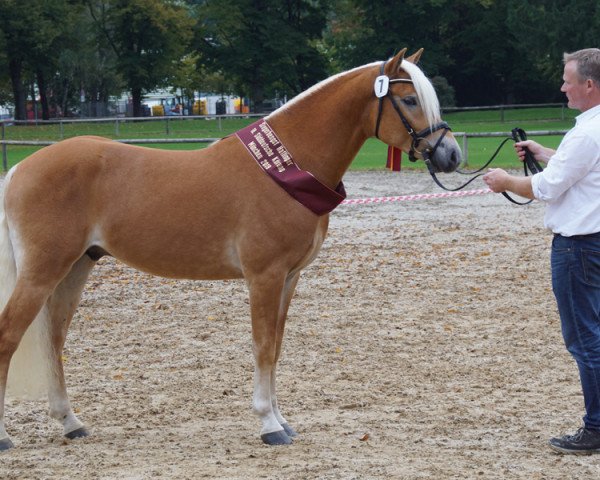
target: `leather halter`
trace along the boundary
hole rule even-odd
[[[425,162],[430,170],[432,170],[431,159],[447,132],[451,130],[448,124],[443,121],[417,132],[414,129],[400,108],[393,95],[390,94],[390,89],[384,95],[379,97],[378,113],[375,131],[375,136],[379,139],[379,130],[381,121],[383,106],[383,100],[387,97],[400,118],[407,132],[412,138],[411,147],[409,153],[409,159],[414,162],[418,159],[415,154],[419,154]],[[437,130],[444,130],[433,147],[429,147],[422,150],[417,149],[420,143]],[[389,84],[400,83],[408,83],[413,84],[412,79],[399,78],[397,79],[389,79]],[[384,68],[387,61],[381,63],[380,72],[380,77],[384,76]]]

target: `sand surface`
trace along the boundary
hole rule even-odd
[[[172,281],[141,274],[109,258],[103,258],[91,276],[68,338],[65,368],[72,403],[93,434],[84,440],[63,440],[61,427],[47,416],[47,401],[7,402],[6,423],[16,447],[0,456],[0,479],[259,479],[579,479],[600,477],[600,457],[557,456],[546,445],[548,437],[577,429],[583,409],[576,367],[562,344],[558,317],[550,285],[549,262],[550,234],[543,228],[541,203],[518,208],[496,194],[362,205],[341,205],[331,216],[330,233],[318,258],[304,271],[290,310],[278,380],[279,398],[283,413],[300,434],[291,447],[268,447],[259,442],[259,423],[251,411],[253,364],[247,291],[243,281],[211,282]],[[441,192],[425,173],[350,172],[344,179],[350,198]]]

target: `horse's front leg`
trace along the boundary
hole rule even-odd
[[[281,317],[285,279],[285,274],[280,272],[264,272],[248,281],[250,296],[252,323],[253,348],[255,360],[253,411],[262,421],[261,438],[264,443],[272,445],[292,444],[292,440],[280,422],[283,418],[278,412],[276,405],[274,386],[275,367],[278,357],[278,344],[283,334],[283,322],[279,321]]]
[[[289,307],[298,281],[300,276],[300,271],[288,276],[285,283],[282,298],[282,302],[278,320],[277,333],[277,340],[275,364],[272,370],[271,379],[271,397],[274,414],[281,425],[289,437],[296,437],[297,433],[289,424],[282,415],[279,409],[276,393],[276,368],[281,352],[286,320]]]

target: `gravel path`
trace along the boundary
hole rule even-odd
[[[259,443],[259,422],[250,411],[253,369],[247,294],[244,281],[200,282],[166,280],[141,274],[109,258],[102,259],[90,278],[67,342],[66,371],[72,402],[93,433],[87,440],[69,441],[62,439],[60,426],[47,417],[47,402],[7,402],[7,427],[17,447],[0,456],[0,478],[19,479],[197,479],[201,478],[238,479],[580,479],[600,476],[598,458],[557,456],[546,447],[548,437],[577,428],[583,409],[575,365],[564,349],[550,283],[549,248],[551,236],[542,226],[543,204],[516,207],[497,195],[486,195],[370,205],[341,205],[332,215],[329,236],[317,260],[305,270],[291,306],[279,375],[279,398],[285,415],[301,434],[291,447],[272,448]],[[436,192],[440,191],[424,173],[350,172],[345,179],[350,198]]]

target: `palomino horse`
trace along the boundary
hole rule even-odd
[[[9,368],[14,351],[23,349],[32,330],[40,331],[32,345],[43,353],[51,416],[63,424],[65,437],[76,438],[88,435],[83,423],[75,416],[67,395],[61,356],[66,334],[90,270],[102,255],[110,255],[131,266],[162,277],[193,279],[245,279],[249,290],[255,367],[253,410],[262,422],[261,439],[268,444],[289,444],[296,433],[280,413],[275,392],[276,365],[280,354],[287,311],[301,270],[315,258],[327,234],[328,212],[340,201],[320,210],[270,176],[260,158],[280,140],[282,155],[271,170],[285,171],[291,164],[326,195],[343,198],[342,176],[367,138],[374,136],[431,163],[436,171],[450,172],[458,167],[461,157],[458,145],[441,119],[434,88],[416,65],[421,51],[404,60],[405,49],[390,60],[359,67],[323,81],[267,117],[268,127],[264,136],[248,142],[240,135],[230,136],[202,150],[174,152],[125,145],[98,137],[80,137],[66,140],[36,152],[12,169],[5,179],[0,214],[0,305],[6,303],[0,315],[0,450],[13,447],[4,427],[4,404]],[[10,376],[11,382],[25,377],[12,366]],[[257,153],[257,140],[263,150]]]

